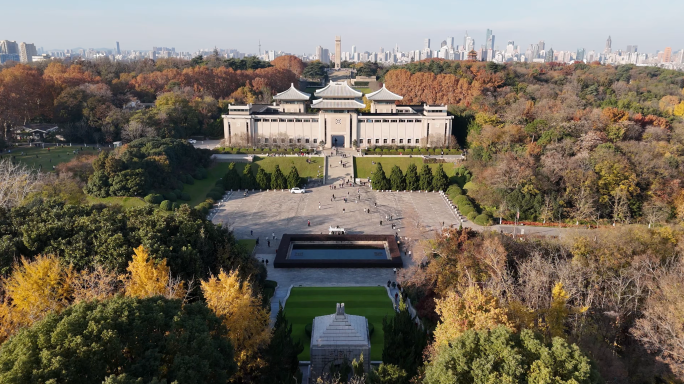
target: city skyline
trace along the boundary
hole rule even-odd
[[[669,4],[663,0],[654,0],[646,9],[638,1],[591,3],[587,1],[570,4],[548,4],[534,0],[512,4],[497,0],[487,7],[498,12],[482,12],[476,4],[436,1],[428,8],[401,0],[388,7],[384,3],[352,1],[343,6],[306,1],[294,6],[268,0],[256,7],[232,2],[220,3],[204,0],[189,5],[177,1],[140,3],[127,0],[113,4],[93,4],[72,0],[54,4],[41,0],[30,0],[19,4],[9,4],[3,9],[14,16],[5,20],[0,28],[0,39],[32,42],[46,50],[82,48],[106,48],[115,50],[117,40],[123,50],[149,50],[153,46],[167,46],[188,52],[215,47],[237,50],[248,53],[258,53],[260,42],[262,50],[286,51],[297,54],[310,53],[319,45],[333,51],[335,35],[342,35],[342,51],[349,51],[353,44],[360,51],[377,51],[382,47],[390,50],[397,44],[403,49],[421,49],[427,37],[436,45],[449,37],[455,37],[457,45],[466,32],[475,39],[475,49],[485,44],[487,29],[493,30],[496,37],[494,48],[505,50],[507,40],[512,40],[522,47],[543,40],[555,50],[575,50],[580,49],[601,51],[606,38],[612,36],[614,51],[635,44],[641,52],[663,51],[669,45],[674,51],[684,47],[684,29],[677,27],[677,15],[684,13],[684,4]],[[435,11],[441,8],[454,11],[454,17]],[[32,20],[32,28],[25,28],[25,20]],[[378,26],[369,32],[368,27]]]

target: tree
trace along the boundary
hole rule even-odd
[[[259,168],[257,172],[256,178],[256,182],[259,187],[261,190],[265,190],[270,189],[271,182],[270,180],[270,176],[263,168]]]
[[[121,131],[121,136],[122,140],[126,142],[130,142],[144,137],[152,137],[156,136],[155,128],[150,127],[139,121],[132,121],[123,127]]]
[[[0,207],[9,208],[20,204],[26,196],[35,191],[42,179],[44,179],[44,174],[32,170],[22,163],[14,163],[9,159],[0,159]]]
[[[297,168],[293,165],[287,177],[287,187],[290,188],[298,187],[301,182],[301,179],[298,172]]]
[[[304,348],[300,341],[295,341],[292,337],[292,326],[287,320],[284,314],[282,306],[280,306],[273,329],[271,340],[265,352],[264,359],[266,366],[262,372],[261,380],[265,384],[275,383],[290,384],[296,384],[301,382],[301,373],[299,370],[299,362],[298,355],[302,352]]]
[[[419,179],[417,171],[417,167],[414,163],[410,163],[407,168],[405,176],[406,184],[406,190],[413,191],[418,190],[419,186]]]
[[[271,61],[271,63],[274,67],[286,69],[291,71],[298,76],[301,76],[304,70],[305,66],[302,60],[297,57],[293,55],[284,55],[278,57]]]
[[[383,363],[394,365],[403,369],[408,377],[414,377],[422,363],[423,352],[428,343],[428,336],[426,331],[422,326],[418,325],[418,320],[412,316],[402,298],[399,307],[399,311],[389,321],[386,316],[383,320],[384,344],[382,359]]]
[[[135,254],[127,269],[130,274],[121,277],[124,282],[124,289],[126,296],[144,298],[156,296],[164,296],[168,298],[183,298],[186,294],[183,282],[172,278],[165,259],[158,263],[150,259],[148,251],[141,245],[134,250]]]
[[[223,179],[223,183],[226,190],[236,191],[241,189],[241,179],[235,167],[235,163],[231,162],[228,167],[228,171]]]
[[[420,173],[419,184],[420,190],[428,191],[432,191],[433,185],[433,177],[431,168],[425,163],[422,168]]]
[[[518,334],[502,325],[491,330],[468,330],[448,344],[439,346],[426,368],[424,383],[428,384],[465,383],[522,383],[592,384],[602,382],[600,376],[591,362],[575,344],[569,344],[561,338],[554,338],[551,344],[546,344],[530,330],[524,329]]]
[[[395,191],[402,191],[406,189],[406,185],[404,177],[400,168],[396,165],[394,165],[391,170],[390,179],[391,189]]]
[[[249,281],[241,280],[236,270],[227,273],[222,270],[218,276],[212,276],[207,280],[201,281],[201,288],[208,307],[218,316],[222,318],[228,330],[228,335],[235,349],[235,359],[238,366],[238,377],[245,381],[249,382],[251,376],[264,366],[264,361],[259,352],[267,346],[270,338],[269,321],[269,313],[262,307],[260,295],[255,294]]]
[[[446,297],[436,300],[436,312],[440,316],[440,320],[434,333],[436,346],[447,345],[467,330],[489,330],[501,325],[511,328],[512,326],[506,314],[506,310],[500,307],[497,299],[490,291],[481,289],[470,285],[461,296],[452,291],[448,293]]]
[[[377,162],[376,168],[371,177],[372,188],[375,190],[390,190],[390,183],[385,174],[380,162]]]
[[[369,380],[370,384],[407,384],[409,379],[407,373],[401,368],[395,365],[383,363],[381,363],[377,370],[371,370],[371,373],[369,375]]]
[[[308,63],[302,74],[303,77],[309,79],[316,80],[320,81],[326,77],[325,65],[323,65],[320,61],[316,60]]]
[[[439,164],[435,175],[433,179],[433,190],[438,191],[446,191],[449,185],[449,179],[444,170],[442,164]]]
[[[183,305],[180,300],[170,300],[159,297],[140,299],[119,296],[110,300],[83,302],[67,309],[60,314],[51,314],[40,322],[20,332],[5,343],[0,351],[0,383],[51,382],[74,383],[92,382],[99,383],[104,381],[121,383],[124,375],[136,383],[141,382],[149,383],[156,379],[168,382],[225,383],[236,371],[233,349],[228,338],[226,326],[201,302]]]
[[[273,173],[271,176],[271,189],[283,189],[287,188],[287,180],[285,176],[280,169],[279,165],[276,165]]]
[[[256,180],[252,171],[252,166],[251,164],[247,164],[244,169],[241,181],[242,188],[246,190],[251,189],[253,189],[258,186]]]

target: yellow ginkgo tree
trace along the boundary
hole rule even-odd
[[[164,296],[168,298],[176,298],[180,299],[185,297],[187,293],[183,282],[177,279],[171,278],[170,269],[166,264],[166,258],[158,262],[150,258],[148,250],[142,246],[140,246],[134,249],[134,255],[127,268],[128,274],[120,277],[124,284],[124,289],[126,296],[145,298],[155,296]]]
[[[269,343],[271,333],[269,327],[269,313],[261,305],[261,299],[259,295],[255,295],[252,287],[248,281],[242,281],[236,270],[227,273],[222,270],[217,277],[213,276],[206,280],[201,282],[201,288],[208,307],[217,315],[222,318],[229,331],[229,336],[234,348],[239,377],[246,378],[253,372],[264,365],[264,361],[259,355],[259,350]]]

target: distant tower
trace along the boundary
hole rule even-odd
[[[664,63],[668,63],[671,62],[672,52],[672,51],[671,47],[666,47],[664,51],[663,56],[662,62]]]
[[[259,56],[261,56],[261,49],[260,38],[259,40],[259,45],[258,43],[259,52]]]
[[[335,41],[335,69],[340,69],[341,67],[341,38],[340,36],[336,36]]]
[[[606,45],[604,51],[604,53],[611,53],[612,49],[612,40],[610,35],[606,41]]]
[[[424,49],[426,50],[430,49],[430,40],[431,39],[427,38],[426,37],[424,45]]]
[[[120,55],[121,54],[119,42],[117,40],[116,45],[116,51],[117,55]]]

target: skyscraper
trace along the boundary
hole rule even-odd
[[[542,40],[540,40],[538,44],[539,49],[540,51],[544,51],[545,49],[545,42]]]
[[[0,53],[11,54],[19,54],[19,49],[18,44],[14,41],[5,40],[1,40],[0,43]]]
[[[664,51],[663,56],[662,62],[664,63],[668,63],[671,62],[672,52],[672,51],[671,47],[666,47]]]
[[[448,37],[446,41],[447,41],[447,46],[450,48],[454,48],[454,44],[455,40],[454,37]]]
[[[552,48],[550,48],[547,52],[546,50],[545,61],[546,62],[553,62],[554,60],[554,52]]]
[[[335,68],[340,70],[341,66],[341,38],[340,36],[336,36],[335,41]]]
[[[23,63],[28,63],[32,62],[32,58],[33,56],[37,56],[37,53],[35,45],[31,43],[27,43],[23,42],[19,44],[19,49],[20,61]]]
[[[580,61],[584,61],[585,55],[585,49],[583,48],[579,48],[576,53],[576,57],[575,60]]]
[[[427,38],[426,37],[424,45],[424,49],[430,49],[430,40],[431,39]]]
[[[486,37],[485,48],[487,50],[493,50],[494,48],[495,35],[493,35],[493,31],[489,29],[487,29]]]
[[[611,53],[612,49],[612,40],[610,35],[606,41],[606,45],[604,51],[605,54]]]
[[[119,42],[117,40],[116,45],[116,54],[119,55],[121,54]]]
[[[627,45],[627,53],[637,53],[638,49],[638,46],[636,45]]]

